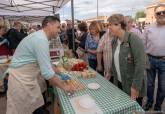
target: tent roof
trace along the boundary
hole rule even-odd
[[[36,22],[40,22],[46,17],[44,16],[14,16],[10,15],[7,15],[3,16],[5,20],[6,19],[7,19],[11,21],[22,21],[30,23]],[[59,17],[59,14],[55,14],[55,16]]]
[[[7,15],[18,16],[44,16],[51,15],[55,14],[58,10],[68,2],[71,0],[0,0],[0,15],[3,16]]]

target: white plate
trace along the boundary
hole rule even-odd
[[[95,90],[100,88],[100,85],[97,83],[91,83],[86,86],[90,89],[94,89]]]
[[[96,107],[96,104],[94,100],[92,98],[88,97],[87,98],[83,98],[79,99],[78,104],[79,102],[79,105],[83,108],[90,109],[94,107],[95,105]]]

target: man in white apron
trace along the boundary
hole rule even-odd
[[[71,93],[74,92],[69,86],[63,85],[62,81],[56,76],[55,75],[55,68],[52,68],[49,52],[49,45],[48,40],[57,36],[60,31],[60,20],[57,18],[53,16],[48,16],[43,20],[42,25],[43,29],[33,33],[23,39],[17,48],[13,57],[10,68],[10,73],[8,81],[7,103],[7,110],[6,114],[31,114],[38,108],[44,104],[44,102],[39,85],[37,81],[37,77],[41,71],[42,76],[47,80],[55,87],[56,86],[66,91]]]

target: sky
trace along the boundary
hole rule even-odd
[[[158,2],[158,0],[98,0],[98,15],[101,16],[110,16],[112,14],[117,13],[121,13],[125,15],[127,15],[134,16],[137,11],[145,10],[146,6],[150,5],[154,3]],[[77,19],[81,20],[90,18],[98,16],[97,15],[97,0],[74,0],[74,11],[75,19]],[[58,12],[60,15],[61,20],[71,19],[71,3],[69,2]]]

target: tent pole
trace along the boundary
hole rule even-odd
[[[97,22],[98,20],[98,14],[99,16],[98,11],[98,0],[97,1]]]
[[[71,8],[72,22],[72,34],[73,48],[74,53],[75,51],[75,37],[74,24],[74,0],[71,0]]]

